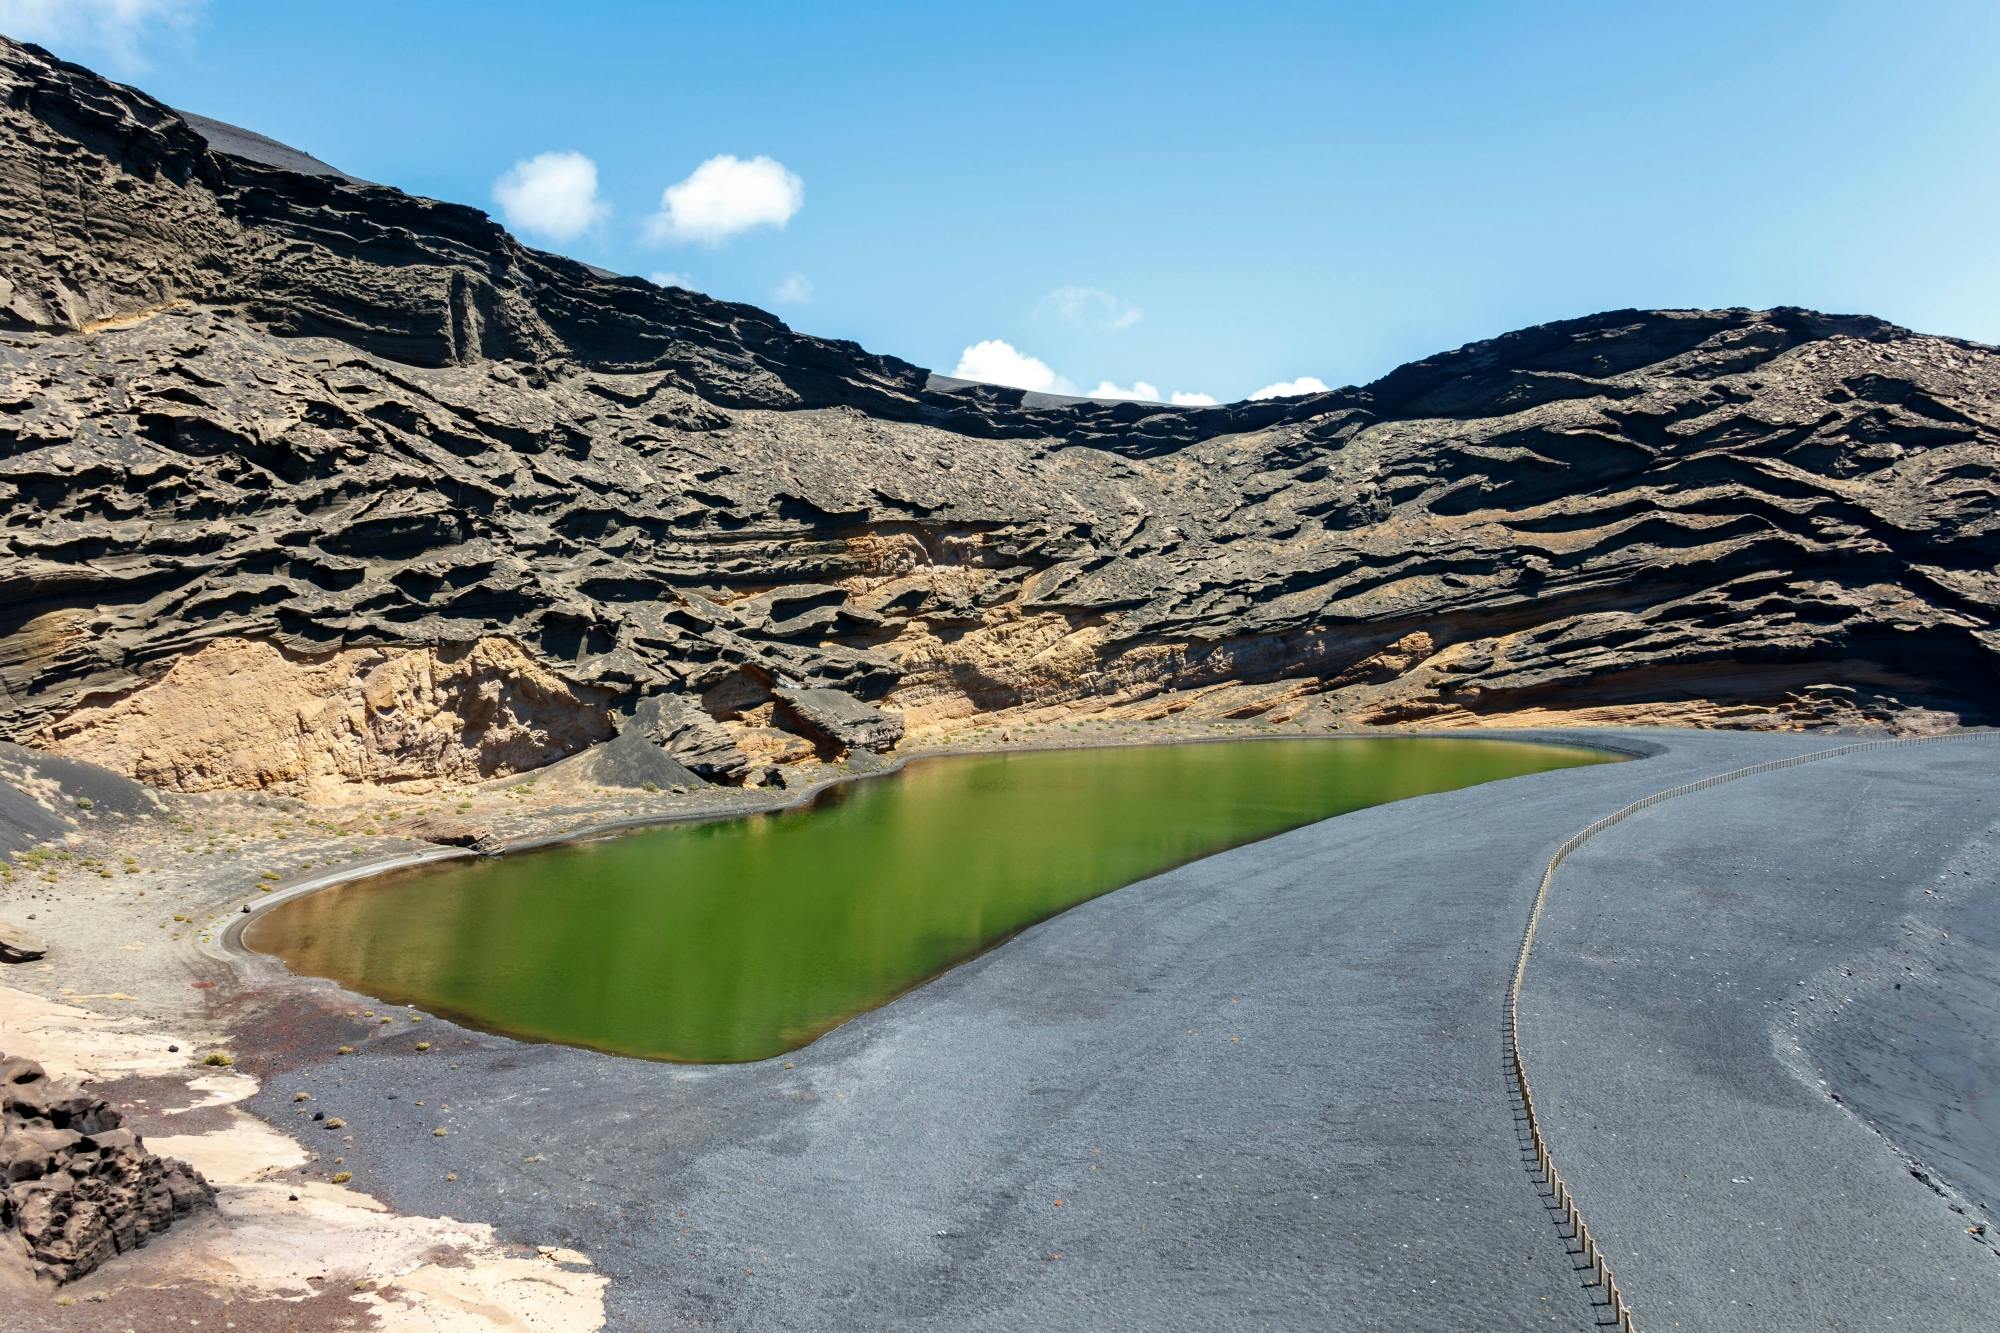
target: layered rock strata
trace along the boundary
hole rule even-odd
[[[1776,726],[1994,721],[2000,631],[2000,357],[1988,347],[1808,310],[1620,311],[1525,330],[1410,364],[1362,388],[1209,408],[1080,403],[938,381],[915,365],[795,332],[763,311],[600,271],[522,246],[481,213],[361,182],[267,141],[181,114],[27,46],[0,47],[0,733],[182,789],[260,785],[315,792],[460,782],[530,768],[624,731],[686,773],[731,782],[792,762],[862,754],[998,712],[1050,717],[1155,709],[1285,718],[1308,706],[1360,725],[1587,721]]]

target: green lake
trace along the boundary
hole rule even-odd
[[[509,856],[449,862],[345,884],[278,904],[251,922],[245,941],[303,974],[328,977],[369,996],[429,1010],[482,1029],[654,1059],[713,1062],[761,1059],[795,1048],[1029,926],[1084,901],[1187,861],[1361,807],[1518,775],[1614,760],[1602,751],[1485,739],[1273,740],[1035,752],[918,760],[892,776],[847,784],[796,810],[670,826]]]

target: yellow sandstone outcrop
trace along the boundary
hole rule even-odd
[[[162,788],[184,792],[262,788],[328,800],[387,786],[411,791],[467,783],[538,767],[611,735],[611,721],[596,692],[572,686],[541,666],[510,640],[490,636],[470,644],[414,648],[351,648],[320,656],[297,655],[266,641],[223,638],[177,659],[161,677],[120,696],[93,698],[37,734],[32,743],[53,752],[98,764]]]

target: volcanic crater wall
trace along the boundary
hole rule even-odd
[[[521,246],[481,213],[349,179],[298,154],[270,154],[31,47],[0,42],[0,731],[179,788],[440,784],[523,770],[635,727],[706,777],[735,781],[769,764],[888,746],[978,714],[1172,710],[1283,717],[1308,704],[1357,723],[1611,721],[1783,726],[1832,721],[1991,722],[2000,672],[2000,356],[1986,347],[1803,310],[1621,311],[1524,330],[1411,364],[1364,388],[1213,408],[1051,403],[1013,390],[945,388],[912,364],[796,333],[765,312],[608,274]]]

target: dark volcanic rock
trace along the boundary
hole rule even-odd
[[[730,781],[843,735],[813,717],[878,712],[865,745],[992,711],[1133,709],[1160,692],[1219,716],[1269,709],[1272,685],[1358,723],[1582,720],[1784,726],[1871,719],[1992,722],[2000,644],[2000,354],[1871,319],[1798,310],[1618,311],[1526,330],[1413,363],[1364,388],[1200,409],[1064,401],[935,379],[917,366],[793,331],[769,314],[530,251],[476,210],[401,195],[177,112],[27,46],[0,49],[0,732],[172,784],[290,785],[301,765],[257,758],[216,769],[223,738],[184,725],[294,690],[294,677],[238,671],[266,643],[338,705],[299,715],[297,750],[338,754],[341,782],[487,777],[573,754],[626,716],[681,766]],[[480,643],[488,669],[427,695],[428,664]],[[469,766],[452,755],[479,727],[518,738]]]
[[[443,846],[477,849],[488,847],[495,841],[493,831],[487,826],[448,816],[434,815],[409,822],[402,830],[407,836]]]
[[[639,740],[657,749],[685,773],[700,779],[724,781],[742,777],[750,762],[724,729],[691,700],[670,696],[651,696],[639,701],[621,729],[618,741]],[[645,777],[659,782],[684,780],[664,769],[661,773],[648,772]]]
[[[706,785],[704,780],[671,755],[641,729],[629,726],[610,740],[563,763],[576,766],[579,777],[595,786],[645,789],[694,788]]]
[[[22,1237],[34,1272],[63,1283],[85,1275],[110,1258],[143,1245],[177,1219],[214,1202],[213,1188],[186,1163],[153,1155],[102,1098],[49,1082],[39,1063],[0,1055],[0,1230],[14,1230]]]
[[[797,729],[834,751],[861,750],[883,752],[893,749],[905,732],[901,718],[889,715],[837,690],[780,688],[773,692],[779,702],[778,715],[794,722]]]
[[[0,921],[0,964],[15,964],[43,959],[47,952],[46,942],[38,935],[24,927],[5,921]]]

